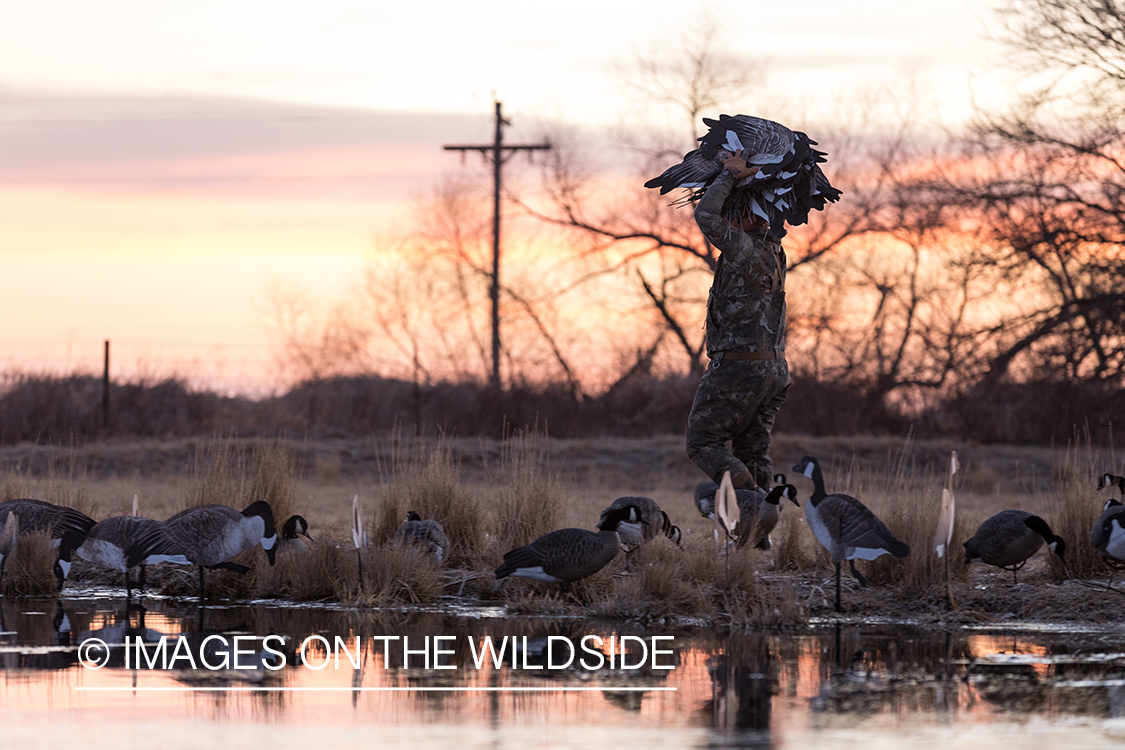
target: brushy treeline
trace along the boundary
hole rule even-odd
[[[553,437],[649,436],[683,431],[698,380],[690,377],[635,377],[597,398],[578,399],[564,385],[514,386],[498,394],[477,383],[441,383],[420,386],[404,381],[373,376],[334,378],[303,382],[283,394],[255,400],[195,390],[182,380],[111,384],[109,418],[104,420],[102,379],[92,376],[10,376],[0,394],[0,445],[25,441],[64,443],[101,437],[187,437],[223,433],[320,438],[384,435],[399,430],[412,434],[502,437],[506,430],[545,426]],[[776,422],[777,432],[810,435],[899,435],[910,432],[919,438],[954,438],[976,442],[1033,445],[1065,444],[1078,428],[1098,445],[1112,440],[1112,424],[1125,418],[1125,391],[1057,382],[1010,384],[965,393],[919,413],[906,415],[847,386],[797,376]]]

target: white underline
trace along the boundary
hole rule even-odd
[[[262,691],[277,692],[595,692],[673,692],[679,689],[675,687],[267,687],[197,687],[187,686],[127,687],[76,687],[74,691],[93,692],[258,692]]]

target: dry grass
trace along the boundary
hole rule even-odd
[[[6,596],[49,596],[56,594],[56,580],[54,574],[54,565],[57,555],[47,532],[31,532],[20,535],[14,552],[5,558],[2,593]]]
[[[534,432],[513,434],[503,441],[399,440],[382,453],[391,456],[372,477],[348,479],[301,451],[305,446],[282,441],[218,438],[199,443],[184,477],[122,475],[93,479],[84,466],[91,453],[59,448],[47,471],[0,469],[0,487],[7,497],[32,496],[116,515],[127,511],[133,492],[141,494],[143,514],[159,519],[190,505],[214,501],[240,509],[260,498],[273,505],[278,526],[293,511],[308,517],[315,539],[305,554],[281,554],[272,569],[259,548],[234,558],[253,569],[247,575],[208,571],[208,595],[220,598],[274,598],[385,607],[432,602],[449,592],[501,603],[512,613],[579,615],[659,621],[678,617],[734,626],[795,623],[830,610],[832,562],[807,528],[802,511],[787,503],[768,552],[744,548],[727,556],[713,538],[714,524],[699,518],[690,498],[697,477],[676,440],[559,442]],[[962,543],[986,517],[1006,508],[1022,508],[1042,515],[1067,542],[1070,571],[1075,577],[1104,580],[1107,570],[1089,547],[1089,530],[1105,500],[1094,489],[1098,473],[1124,473],[1115,457],[1090,448],[1052,451],[957,447],[963,466],[954,483],[958,513],[949,559],[956,597],[965,617],[994,617],[1007,605],[1034,614],[1034,607],[1010,604],[1037,595],[1024,586],[1050,586],[1067,575],[1048,552],[1036,554],[1013,588],[1010,574],[963,563]],[[944,612],[945,565],[932,550],[949,446],[885,439],[856,442],[775,440],[775,464],[783,471],[805,453],[820,457],[828,490],[853,494],[874,511],[912,550],[904,561],[888,556],[858,566],[873,584],[862,591],[846,576],[845,608],[852,612]],[[522,580],[494,584],[490,573],[507,550],[568,524],[592,529],[599,512],[617,496],[638,494],[654,497],[684,531],[684,550],[660,537],[637,552],[626,576],[624,555],[591,579],[566,588]],[[408,509],[441,521],[451,539],[451,558],[441,567],[387,545]],[[346,524],[353,494],[377,498],[360,587],[356,556]],[[31,560],[27,582],[19,582],[14,555],[5,574],[5,592],[53,591],[50,549],[42,560]],[[196,569],[159,566],[148,571],[151,585],[169,594],[195,596]],[[119,587],[120,573],[105,572],[91,578]],[[807,479],[791,479],[803,496],[811,489]],[[648,449],[650,470],[638,472]]]

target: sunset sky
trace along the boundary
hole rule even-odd
[[[103,339],[113,340],[115,373],[120,377],[182,375],[210,387],[259,393],[278,386],[270,363],[273,340],[266,301],[271,284],[296,284],[323,301],[346,294],[378,239],[408,229],[410,206],[444,175],[468,168],[442,144],[491,141],[493,101],[500,99],[512,124],[509,142],[539,138],[543,127],[555,122],[597,133],[628,122],[628,101],[613,70],[675,43],[682,30],[718,18],[724,49],[753,57],[766,65],[761,95],[772,101],[845,101],[852,92],[900,86],[909,75],[939,124],[954,127],[970,115],[974,101],[995,104],[1004,92],[987,74],[995,65],[998,49],[984,38],[994,16],[984,0],[922,0],[918,2],[800,0],[784,5],[757,1],[663,4],[582,0],[543,7],[519,3],[259,2],[172,2],[47,0],[7,4],[0,27],[0,257],[6,282],[0,295],[0,371],[99,370]],[[808,105],[812,117],[831,115]]]

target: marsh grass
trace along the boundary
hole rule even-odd
[[[1051,495],[1047,520],[1055,534],[1063,538],[1066,544],[1066,566],[1054,554],[1047,554],[1052,578],[1065,579],[1069,575],[1081,579],[1109,578],[1110,569],[1090,544],[1094,524],[1102,511],[1106,500],[1117,495],[1116,490],[1097,491],[1097,477],[1106,472],[1121,474],[1121,466],[1113,457],[1112,449],[1107,453],[1094,449],[1088,437],[1076,435],[1063,460],[1056,468],[1056,491]]]
[[[3,578],[3,595],[8,596],[53,596],[56,592],[56,582],[54,574],[54,565],[57,555],[47,532],[34,531],[20,534],[14,552],[6,557]]]
[[[437,520],[442,526],[450,542],[449,557],[443,562],[452,567],[477,565],[482,557],[486,527],[481,501],[464,480],[446,439],[405,441],[398,436],[389,447],[390,465],[383,467],[382,497],[369,530],[369,538],[378,545],[391,542],[409,510],[415,510],[422,518]]]
[[[550,465],[549,444],[545,435],[534,431],[518,431],[500,443],[498,461],[489,473],[490,495],[488,499],[491,523],[486,551],[490,558],[497,558],[513,548],[526,544],[542,535],[566,526],[566,493],[557,473]]]

